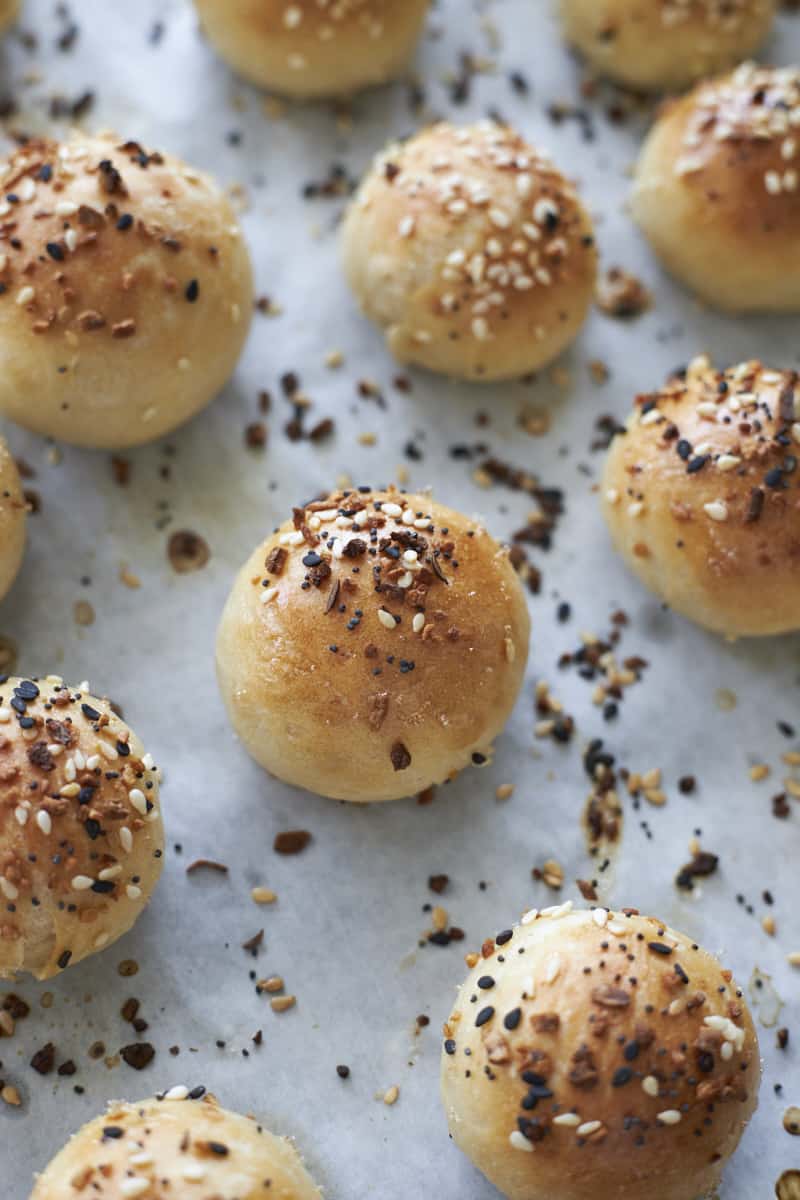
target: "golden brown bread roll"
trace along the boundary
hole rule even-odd
[[[164,839],[159,802],[159,773],[137,737],[102,699],[67,688],[56,675],[41,679],[5,678],[0,687],[0,979],[25,970],[42,980],[106,947],[130,929],[148,901],[161,873]]]
[[[105,1113],[79,1130],[37,1179],[30,1200],[74,1200],[85,1195],[95,1200],[251,1200],[320,1200],[320,1194],[290,1142],[272,1135],[253,1119],[223,1109],[202,1087],[192,1092],[180,1085],[158,1097],[135,1103],[112,1102]]]
[[[212,45],[233,69],[256,85],[299,99],[344,95],[391,80],[402,73],[414,53],[431,0],[195,0],[202,25]]]
[[[705,627],[728,636],[758,636],[800,629],[800,389],[797,372],[769,370],[757,362],[743,363],[726,371],[716,371],[704,356],[692,361],[685,376],[672,377],[661,391],[640,396],[625,433],[615,438],[609,451],[602,487],[604,514],[617,549],[642,582],[678,612]]]
[[[26,504],[17,467],[4,440],[0,436],[0,601],[7,594],[17,575],[22,561],[26,535]]]
[[[335,493],[294,510],[294,516],[254,551],[235,580],[222,617],[217,640],[217,668],[221,691],[235,730],[254,759],[279,778],[322,795],[357,803],[402,798],[454,777],[464,767],[485,762],[493,739],[505,725],[521,685],[528,651],[529,619],[523,590],[506,553],[480,524],[423,496],[367,489]]]
[[[703,77],[731,68],[754,52],[769,34],[775,15],[778,0],[559,0],[567,40],[577,48],[596,71],[632,88],[646,91],[678,90]]]
[[[93,137],[77,133],[66,143],[34,139],[21,146],[3,166],[0,211],[0,350],[4,366],[0,381],[0,413],[39,434],[90,447],[119,448],[145,443],[169,432],[203,408],[225,384],[236,363],[250,324],[252,287],[248,254],[230,204],[213,181],[175,158],[108,134]]]
[[[485,121],[473,126],[434,125],[402,144],[390,145],[375,161],[350,206],[342,231],[344,269],[360,307],[385,333],[389,349],[400,360],[459,378],[488,381],[516,377],[532,371],[556,357],[576,337],[591,304],[596,274],[596,254],[592,224],[573,188],[555,166],[509,128]]]
[[[443,1099],[453,1140],[509,1200],[697,1200],[711,1197],[755,1107],[761,1075],[755,1028],[741,990],[713,956],[655,918],[605,910],[573,911],[569,902],[557,908],[527,914],[520,925],[485,943],[446,1023],[441,1075]]]
[[[702,84],[686,96],[666,105],[647,139],[638,161],[631,203],[633,215],[666,268],[707,304],[731,312],[792,312],[800,310],[800,182],[797,131],[800,120],[800,73],[794,68],[766,68],[747,63],[730,75]]]

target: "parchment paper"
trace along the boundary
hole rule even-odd
[[[329,106],[276,108],[231,75],[199,38],[192,7],[181,0],[76,0],[68,7],[80,33],[67,53],[55,41],[70,26],[51,0],[26,0],[22,28],[39,36],[34,48],[11,35],[0,54],[0,80],[20,106],[11,128],[44,130],[52,97],[96,93],[84,122],[170,149],[243,191],[258,288],[282,313],[256,317],[246,353],[229,387],[209,411],[162,443],[129,454],[129,486],[115,483],[108,455],[55,447],[12,427],[3,429],[41,499],[22,576],[0,610],[0,632],[18,645],[21,673],[56,672],[112,696],[165,770],[166,868],[156,898],[134,931],[106,953],[46,984],[15,987],[33,1008],[13,1039],[0,1041],[1,1076],[21,1089],[23,1108],[0,1107],[2,1195],[26,1200],[33,1173],[111,1097],[137,1098],[179,1082],[209,1086],[227,1106],[256,1113],[276,1132],[293,1135],[329,1198],[487,1200],[497,1194],[450,1144],[438,1098],[439,1030],[465,971],[462,954],[533,906],[559,898],[530,873],[552,857],[564,866],[563,898],[576,896],[575,879],[600,877],[605,903],[650,909],[721,953],[746,985],[756,965],[770,975],[785,1005],[778,1024],[797,1030],[800,982],[785,956],[800,947],[797,867],[800,809],[778,822],[769,801],[788,774],[779,757],[800,745],[776,723],[800,723],[798,638],[728,645],[662,610],[611,553],[593,492],[602,456],[589,450],[601,414],[624,418],[636,392],[657,386],[669,369],[705,349],[722,362],[756,356],[785,367],[798,362],[797,320],[732,320],[703,312],[659,271],[625,212],[630,168],[649,115],[643,107],[616,121],[617,96],[604,88],[587,101],[546,0],[439,0],[416,65],[429,112],[467,120],[496,111],[551,151],[578,180],[596,218],[603,261],[637,272],[656,296],[652,310],[631,325],[595,313],[562,369],[527,385],[463,387],[412,370],[407,394],[392,387],[397,370],[376,332],[358,315],[339,271],[334,233],[344,198],[302,199],[304,185],[325,180],[334,163],[356,178],[386,139],[412,131],[422,118],[403,85],[367,94],[346,114]],[[259,772],[237,745],[226,723],[212,673],[214,629],[234,570],[294,503],[349,474],[355,482],[391,480],[402,464],[410,487],[434,485],[438,499],[484,517],[497,536],[509,537],[535,505],[529,496],[473,482],[476,465],[449,453],[454,444],[476,445],[566,491],[566,509],[550,552],[532,554],[544,573],[541,594],[531,598],[534,633],[527,685],[490,768],[466,774],[422,807],[415,800],[358,810],[296,792]],[[780,1127],[784,1107],[800,1100],[796,1044],[777,1051],[774,1028],[761,1030],[765,1074],[760,1109],[727,1176],[723,1200],[762,1200],[784,1168],[800,1167],[800,1147]],[[602,877],[587,854],[579,819],[588,789],[580,752],[596,736],[631,771],[662,767],[666,806],[627,806],[622,847]],[[556,663],[588,630],[602,637],[618,607],[630,614],[618,656],[642,655],[650,664],[611,723],[592,702],[594,684]],[[337,432],[325,443],[289,443],[282,430],[291,413],[278,383],[285,371],[297,371],[317,419],[333,416]],[[119,1012],[128,997],[138,998],[157,1057],[143,1073],[89,1058],[91,1044],[102,1040],[110,1057],[136,1037]],[[569,746],[534,739],[533,686],[545,678],[578,725]],[[168,535],[183,528],[208,540],[212,559],[200,573],[176,576],[165,554]],[[691,894],[673,884],[693,836],[720,858],[719,871]],[[260,389],[273,394],[269,447],[260,453],[243,445]],[[256,991],[249,973],[282,975],[298,1005],[278,1016]],[[437,902],[467,937],[445,948],[418,944]],[[79,1069],[73,1077],[38,1076],[28,1060],[48,1040]],[[790,63],[800,55],[800,19],[786,16],[768,50],[771,60]],[[282,859],[271,848],[276,832],[300,828],[314,835],[302,856]],[[461,71],[464,52],[484,66],[457,105],[448,80]],[[524,405],[550,415],[547,436],[530,437],[517,424]],[[228,876],[185,868],[202,856],[228,864]],[[255,884],[276,890],[277,904],[258,908],[249,897]],[[387,407],[357,395],[360,379],[379,385]],[[265,946],[255,962],[240,946],[263,927]],[[549,109],[559,102],[586,115],[555,124]],[[592,359],[607,363],[611,379],[600,387],[587,370]],[[772,778],[756,786],[747,771],[762,760],[773,768]],[[89,600],[95,624],[78,626],[73,606]],[[429,874],[451,877],[441,897],[428,891]],[[132,958],[141,966],[136,978],[120,978],[117,964]],[[375,1098],[396,1083],[401,1093],[392,1108]],[[682,796],[676,781],[693,773],[696,793]],[[769,939],[759,921],[769,911],[779,934]],[[324,365],[330,350],[345,354],[338,371]],[[119,580],[123,565],[141,581],[134,589]],[[514,784],[513,798],[497,803],[496,787]],[[568,623],[555,618],[561,600],[573,605]]]

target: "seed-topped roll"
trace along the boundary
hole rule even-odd
[[[25,970],[42,980],[104,948],[130,929],[148,901],[162,871],[163,831],[159,802],[159,773],[137,737],[112,710],[108,702],[66,687],[57,676],[42,679],[6,678],[0,688],[0,979]]]
[[[0,380],[0,413],[40,434],[88,447],[121,448],[148,442],[174,429],[202,409],[224,385],[235,366],[250,324],[252,287],[248,253],[230,204],[212,179],[171,156],[109,134],[93,137],[76,132],[66,143],[34,138],[23,144],[0,170],[0,351],[4,365]]]
[[[523,590],[507,554],[481,525],[425,496],[367,489],[335,493],[294,510],[294,517],[256,549],[237,577],[223,613],[217,641],[218,678],[231,720],[246,749],[264,768],[285,781],[323,795],[356,802],[396,799],[450,779],[470,763],[483,764],[509,715],[520,688],[528,652],[529,620]]]
[[[757,362],[748,362],[717,372],[706,357],[700,357],[659,391],[640,396],[625,431],[614,439],[607,459],[602,490],[605,516],[617,549],[642,582],[678,612],[709,629],[731,636],[756,636],[800,629],[800,378],[795,371],[770,370]]]
[[[431,0],[194,0],[209,41],[234,70],[257,85],[297,99],[345,95],[393,79],[402,73],[414,53]]]
[[[79,1130],[39,1176],[29,1200],[72,1200],[84,1194],[102,1200],[177,1200],[222,1197],[240,1200],[319,1200],[320,1195],[291,1143],[270,1133],[253,1119],[225,1110],[201,1087],[192,1090],[180,1085],[160,1096],[137,1103],[112,1102],[105,1113]]]
[[[26,533],[26,502],[23,494],[18,470],[4,440],[0,436],[0,600],[7,594],[19,571],[24,550]]]
[[[566,36],[596,71],[630,87],[646,91],[679,90],[701,77],[729,69],[753,53],[766,38],[774,21],[777,0],[559,0]]]
[[[362,310],[385,332],[388,346],[396,358],[459,378],[488,381],[525,375],[556,357],[576,337],[591,304],[596,274],[596,254],[592,224],[574,189],[552,162],[507,127],[487,121],[463,128],[442,122],[422,131],[406,143],[390,145],[375,161],[349,208],[344,224],[342,246],[346,274]]]
[[[729,75],[701,84],[685,97],[666,105],[647,139],[638,161],[631,203],[633,215],[667,269],[699,297],[714,307],[733,312],[794,312],[800,310],[800,74],[796,68],[770,68],[745,64]]]
[[[637,1200],[651,1195],[661,1200],[703,1200],[716,1192],[723,1170],[756,1106],[761,1071],[756,1034],[742,991],[712,955],[656,918],[599,909],[574,912],[570,903],[524,917],[521,925],[486,941],[446,1023],[442,1063],[442,1093],[452,1138],[509,1200]]]

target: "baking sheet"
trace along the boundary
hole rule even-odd
[[[755,355],[785,367],[798,364],[797,319],[736,321],[704,313],[660,274],[625,214],[628,175],[648,114],[636,108],[620,123],[613,91],[582,98],[579,71],[563,48],[547,0],[438,0],[417,63],[426,101],[420,113],[403,85],[365,95],[347,112],[329,106],[276,108],[232,77],[201,40],[188,2],[73,0],[66,18],[51,0],[26,0],[22,28],[38,40],[9,37],[2,47],[0,81],[19,106],[11,128],[47,129],[53,96],[72,102],[91,89],[95,101],[83,121],[171,150],[216,174],[248,203],[244,221],[261,293],[281,314],[258,317],[236,377],[213,408],[166,441],[129,454],[130,483],[115,483],[108,455],[50,445],[15,428],[4,429],[14,453],[32,467],[42,511],[30,520],[30,545],[21,579],[0,610],[0,633],[18,645],[21,673],[56,672],[114,697],[165,771],[166,868],[155,900],[134,931],[104,954],[46,984],[16,987],[33,1010],[13,1039],[0,1041],[1,1075],[23,1093],[21,1109],[0,1108],[3,1195],[26,1200],[33,1173],[111,1097],[137,1098],[178,1082],[211,1087],[229,1107],[255,1112],[276,1132],[292,1134],[329,1197],[437,1196],[441,1200],[489,1200],[497,1194],[450,1144],[438,1096],[439,1030],[465,971],[462,954],[528,908],[556,900],[531,871],[553,857],[565,867],[564,898],[577,896],[574,880],[596,876],[579,823],[588,787],[580,756],[587,739],[601,736],[619,763],[637,772],[662,767],[666,806],[627,807],[622,847],[601,879],[604,902],[650,909],[720,952],[745,984],[756,966],[770,975],[785,1005],[778,1024],[797,1030],[800,978],[785,960],[800,944],[797,880],[800,808],[780,822],[770,812],[783,775],[780,755],[800,746],[777,722],[800,723],[800,642],[797,637],[728,645],[667,613],[629,577],[610,551],[593,492],[602,456],[590,451],[600,415],[625,416],[634,396],[701,349],[725,362]],[[299,793],[263,775],[235,745],[212,676],[214,628],[235,569],[295,502],[349,474],[357,482],[395,480],[400,466],[413,489],[435,484],[438,499],[484,517],[496,536],[509,537],[534,506],[530,496],[473,481],[480,459],[453,458],[453,444],[477,445],[565,490],[566,508],[550,552],[532,555],[544,573],[541,594],[531,598],[533,641],[526,687],[490,768],[466,774],[423,807],[411,800],[359,810]],[[303,199],[304,185],[325,180],[334,164],[356,177],[388,137],[408,133],[431,112],[471,120],[492,110],[513,121],[577,177],[596,218],[604,263],[634,270],[654,290],[655,307],[631,326],[594,314],[574,350],[535,383],[470,388],[411,371],[412,391],[400,392],[379,335],[358,316],[338,269],[335,235],[342,197]],[[760,1109],[726,1178],[723,1200],[766,1198],[781,1170],[800,1166],[800,1148],[780,1127],[783,1109],[800,1098],[796,1044],[777,1051],[775,1028],[761,1029],[765,1071]],[[556,663],[588,631],[603,636],[619,607],[630,614],[618,654],[643,656],[650,663],[611,723],[592,702],[594,684]],[[278,383],[285,371],[297,371],[317,418],[334,417],[336,434],[323,444],[289,443],[282,430],[290,413]],[[533,685],[544,678],[577,722],[570,746],[534,739]],[[119,1010],[128,997],[139,998],[156,1059],[141,1075],[113,1057],[136,1037]],[[167,537],[180,528],[199,533],[212,549],[206,569],[179,577],[166,558]],[[720,858],[719,872],[691,894],[673,885],[693,836]],[[256,992],[250,974],[282,974],[298,1005],[280,1016]],[[243,445],[261,389],[273,394],[269,447],[261,453]],[[437,902],[467,937],[445,948],[418,944]],[[768,51],[773,61],[790,62],[800,54],[800,20],[786,16]],[[41,1077],[28,1065],[32,1053],[51,1040],[59,1063],[74,1059],[77,1075]],[[294,859],[271,850],[276,832],[299,827],[314,834],[310,848]],[[517,425],[523,407],[550,415],[546,436],[528,436]],[[467,53],[482,68],[466,88],[452,86]],[[249,897],[255,884],[275,889],[278,903],[258,908]],[[203,856],[228,864],[228,875],[185,869]],[[255,963],[240,945],[263,928],[265,945]],[[755,761],[772,765],[772,778],[756,786],[747,773]],[[611,378],[600,387],[587,369],[593,359],[607,363]],[[358,394],[363,379],[380,387],[386,407]],[[73,19],[80,31],[67,53],[55,44]],[[584,115],[554,123],[550,106],[560,103]],[[92,604],[94,624],[75,623],[78,601]],[[428,876],[451,877],[442,897],[428,891]],[[696,793],[682,796],[676,781],[693,773]],[[767,938],[759,920],[769,910],[779,935]],[[377,1099],[393,1084],[401,1090],[391,1108]],[[124,959],[140,964],[134,979],[117,973]],[[331,350],[345,354],[338,371],[324,365]],[[514,796],[499,804],[494,789],[510,782]],[[556,620],[561,600],[573,606],[569,622]],[[89,1057],[99,1040],[109,1061]]]

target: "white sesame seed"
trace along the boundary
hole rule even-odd
[[[742,462],[741,458],[736,455],[726,454],[720,456],[716,464],[719,470],[725,472],[733,470]]]
[[[635,501],[628,505],[628,515],[633,518],[637,518],[642,515],[644,508],[644,503],[640,501]]]
[[[646,1094],[654,1098],[658,1096],[659,1090],[659,1084],[657,1078],[652,1075],[648,1075],[642,1081],[642,1087]]]
[[[130,829],[124,825],[119,831],[119,837],[122,848],[125,853],[130,853],[133,847],[133,836]]]
[[[11,718],[11,710],[6,707],[0,707],[0,724],[10,723]],[[797,427],[800,429],[800,426]]]
[[[22,288],[18,294],[16,300],[17,305],[21,306],[25,306],[31,303],[35,297],[35,289],[29,285]]]
[[[664,1125],[676,1125],[682,1121],[682,1114],[677,1110],[673,1109],[671,1110],[665,1110],[657,1115],[657,1120]]]
[[[602,1122],[598,1120],[592,1120],[579,1125],[576,1132],[579,1137],[588,1137],[602,1128]]]
[[[84,875],[76,875],[71,882],[72,889],[76,891],[85,891],[91,889],[94,881],[91,877]]]
[[[717,522],[725,522],[728,518],[729,513],[727,505],[722,500],[716,500],[703,505],[704,512],[713,520]]]
[[[559,919],[569,914],[573,908],[573,902],[570,900],[558,906],[552,906],[542,909],[540,915],[544,918],[555,919]]]
[[[164,1100],[184,1100],[188,1097],[189,1089],[184,1085],[175,1085],[166,1092],[163,1097]]]
[[[110,881],[118,877],[122,872],[122,867],[120,864],[116,864],[105,868],[98,873],[98,878],[102,881]]]
[[[521,919],[521,923],[523,926],[527,926],[535,921],[539,915],[539,910],[534,908],[529,910],[524,913]]]
[[[401,516],[403,511],[402,507],[394,502],[384,502],[381,506],[381,511],[387,516],[395,518]]]
[[[410,215],[406,215],[400,220],[398,227],[398,233],[401,238],[408,238],[413,234],[415,227],[415,221],[414,217]]]
[[[23,828],[27,823],[29,815],[29,810],[21,805],[16,807],[14,811],[17,822]]]
[[[0,889],[7,900],[13,901],[17,899],[19,894],[17,887],[9,880],[4,876],[0,876]]]
[[[413,619],[412,624],[413,633],[421,633],[425,625],[425,617],[424,613],[416,613]]]
[[[119,1184],[120,1195],[127,1200],[131,1198],[141,1196],[150,1189],[151,1185],[150,1180],[140,1177],[129,1177],[121,1180]]]
[[[187,1165],[182,1168],[182,1177],[184,1181],[196,1183],[201,1182],[206,1178],[206,1169],[201,1163],[193,1163]]]
[[[263,589],[260,598],[260,602],[262,605],[266,605],[278,595],[279,590],[277,586],[272,586],[265,589]]]
[[[36,815],[36,822],[41,832],[47,837],[52,831],[52,820],[50,814],[44,810],[39,810]]]
[[[129,799],[134,808],[142,815],[146,815],[147,811],[147,801],[143,792],[138,788],[132,788],[129,793]]]
[[[533,1153],[534,1146],[519,1130],[513,1130],[509,1137],[509,1143],[515,1150]]]
[[[609,914],[605,909],[595,908],[592,912],[592,918],[595,924],[600,928],[605,927],[607,923]]]
[[[557,953],[550,957],[545,966],[543,981],[546,984],[551,984],[556,981],[561,971],[561,958]]]
[[[127,898],[133,901],[141,898],[142,892],[138,886],[130,884],[126,888],[126,892]]]
[[[581,1117],[576,1113],[570,1112],[560,1114],[553,1118],[552,1123],[554,1126],[569,1127],[578,1127],[581,1123]]]
[[[385,609],[379,607],[378,612],[378,618],[381,624],[388,630],[394,630],[396,627],[396,623],[392,614]]]

